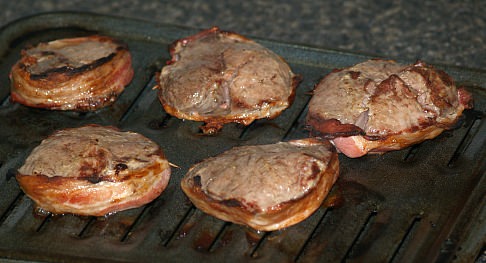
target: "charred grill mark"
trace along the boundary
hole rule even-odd
[[[118,176],[121,170],[122,171],[128,169],[128,166],[126,164],[122,163],[119,163],[115,165],[115,175],[117,175]]]
[[[202,187],[201,178],[201,176],[197,175],[193,177],[194,186],[200,188]]]
[[[314,161],[311,166],[311,172],[312,170],[311,176],[308,177],[308,180],[314,180],[321,172],[321,170],[318,164]]]
[[[104,150],[94,147],[86,154],[88,158],[84,159],[79,170],[79,177],[88,181],[95,184],[107,180],[101,174],[103,170],[107,164],[107,154]]]
[[[85,162],[80,168],[79,173],[80,177],[90,177],[97,174],[102,171],[101,170],[100,167],[93,166],[91,163]]]
[[[251,109],[252,106],[248,104],[247,103],[242,101],[237,98],[232,98],[232,104],[236,106],[234,107],[245,109]]]
[[[403,82],[403,81],[400,77],[395,74],[393,74],[389,76],[389,77],[378,84],[374,94],[372,96],[372,100],[380,95],[385,94],[392,93],[394,97],[397,101],[401,101],[402,100],[400,96],[398,96],[397,91],[397,87],[399,82]]]
[[[243,207],[243,205],[239,200],[232,198],[233,199],[228,199],[220,201],[221,204],[228,207]]]
[[[357,71],[349,71],[349,74],[353,80],[357,79],[361,74],[361,72]]]
[[[41,73],[35,74],[30,74],[30,79],[33,80],[37,80],[44,79],[48,78],[51,74],[59,73],[61,74],[65,74],[69,76],[72,76],[76,74],[85,72],[91,70],[104,64],[108,62],[113,59],[116,55],[118,53],[111,53],[111,54],[105,57],[96,60],[88,64],[78,67],[75,68],[70,66],[64,66],[62,67],[49,69]]]
[[[100,174],[102,170],[105,166],[106,165],[106,161],[104,162],[105,164],[104,166],[102,163],[99,164],[91,162],[85,161],[82,165],[79,170],[79,173],[80,177],[89,177],[98,176],[98,174]]]
[[[91,183],[96,184],[104,180],[103,179],[103,178],[98,175],[92,175],[94,176],[84,177],[82,178],[88,181]]]
[[[40,54],[42,56],[48,56],[55,55],[56,53],[52,51],[41,51]]]

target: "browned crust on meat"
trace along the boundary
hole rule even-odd
[[[184,192],[194,204],[199,209],[222,220],[249,226],[256,230],[263,231],[272,231],[288,227],[304,220],[319,208],[337,179],[339,172],[339,162],[337,153],[333,150],[328,165],[325,170],[319,172],[317,167],[313,170],[316,177],[320,177],[318,183],[304,195],[300,198],[285,202],[271,208],[264,212],[262,212],[257,209],[248,209],[248,204],[243,205],[237,200],[230,200],[216,201],[202,191],[200,183],[197,182],[197,178],[192,178],[181,181],[181,187]]]
[[[47,70],[41,73],[33,74],[28,71],[26,66],[35,63],[35,59],[27,55],[25,50],[23,50],[21,59],[13,66],[10,74],[11,86],[11,100],[25,105],[31,107],[58,110],[92,111],[112,104],[123,91],[125,86],[132,80],[134,72],[132,66],[132,60],[126,44],[105,36],[90,36],[70,39],[63,39],[62,42],[70,42],[74,44],[86,41],[112,42],[117,45],[115,52],[84,65],[77,68],[68,67],[66,66]],[[72,87],[78,87],[74,91]]]

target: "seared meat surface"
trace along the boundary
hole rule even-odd
[[[236,147],[217,156],[205,160],[192,167],[182,180],[181,185],[184,192],[199,209],[220,219],[246,225],[258,230],[270,231],[283,228],[297,223],[303,220],[313,213],[321,204],[336,180],[339,172],[339,164],[335,150],[328,141],[321,141],[314,139],[304,139],[274,144]]]
[[[166,112],[179,118],[204,122],[207,124],[201,129],[206,133],[212,133],[218,131],[226,123],[235,122],[247,125],[257,118],[273,118],[277,116],[292,103],[296,86],[300,80],[291,70],[287,63],[280,57],[271,51],[253,41],[235,33],[225,32],[215,27],[176,41],[169,47],[172,59],[162,70],[158,78],[159,98]]]
[[[314,135],[332,139],[333,144],[343,153],[350,157],[359,157],[370,152],[378,153],[401,149],[437,136],[445,129],[453,127],[465,109],[472,107],[472,96],[463,88],[457,88],[452,78],[444,72],[424,63],[419,61],[412,65],[402,65],[393,61],[381,60],[370,60],[351,67],[334,71],[325,77],[316,85],[313,96],[309,104],[309,109],[306,121],[311,128]]]
[[[154,142],[139,134],[131,132],[123,132],[113,127],[106,127],[93,125],[61,130],[50,136],[34,149],[18,172],[16,177],[22,190],[35,201],[36,205],[46,211],[56,214],[70,213],[74,214],[99,216],[144,205],[159,196],[168,184],[170,173],[169,164],[160,147]]]
[[[104,107],[113,103],[131,80],[133,76],[133,71],[131,63],[131,56],[125,44],[105,36],[90,36],[76,38],[62,39],[40,44],[36,46],[22,51],[21,58],[12,68],[10,76],[11,82],[11,100],[32,107],[59,110],[91,111]]]

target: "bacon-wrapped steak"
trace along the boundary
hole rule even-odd
[[[102,216],[107,214],[140,206],[148,203],[159,196],[168,184],[170,176],[170,169],[169,164],[161,149],[156,143],[137,133],[120,131],[116,128],[92,125],[82,127],[66,129],[55,132],[34,149],[18,172],[16,178],[23,191],[35,201],[36,205],[46,211],[56,214],[63,214],[68,213],[82,215]]]
[[[208,134],[216,132],[226,123],[234,122],[247,125],[256,119],[265,118],[273,118],[277,116],[292,103],[296,87],[301,77],[294,74],[287,63],[280,57],[268,49],[253,41],[235,33],[221,31],[215,27],[176,41],[169,47],[172,59],[162,70],[157,79],[159,92],[159,98],[166,112],[181,119],[200,121],[207,123],[202,128],[203,132]]]
[[[11,100],[31,107],[58,110],[92,111],[104,107],[113,103],[132,79],[134,73],[132,67],[131,56],[126,45],[109,37],[96,35],[92,36],[62,39],[40,44],[34,47],[23,50],[21,54],[21,59],[13,66],[10,74],[11,84]]]
[[[239,224],[247,225],[257,230],[270,231],[287,227],[295,224],[305,219],[318,209],[336,180],[339,172],[339,163],[336,151],[328,141],[320,141],[316,139],[304,139],[274,144],[236,147],[217,156],[205,160],[193,166],[181,181],[182,189],[194,204],[203,211],[220,219]]]
[[[387,60],[370,60],[351,67],[334,71],[322,79],[316,86],[310,103],[306,122],[310,126],[313,135],[331,139],[333,144],[343,153],[349,157],[359,157],[369,153],[380,153],[392,150],[398,150],[437,136],[446,129],[453,127],[465,109],[472,107],[472,96],[463,88],[457,88],[452,78],[444,72],[422,62],[418,61],[411,65],[403,65]]]

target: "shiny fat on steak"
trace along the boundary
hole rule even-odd
[[[21,59],[13,66],[10,74],[11,86],[11,100],[31,107],[58,110],[92,111],[104,107],[113,103],[132,79],[133,75],[131,56],[127,47],[124,43],[105,36],[93,36],[62,39],[40,44],[34,47],[26,49],[21,52]]]
[[[205,160],[193,166],[183,178],[181,184],[183,190],[196,207],[209,214],[223,220],[239,224],[247,225],[257,230],[270,231],[287,227],[295,224],[305,219],[320,207],[338,176],[339,170],[339,163],[335,149],[328,141],[320,141],[316,139],[304,139],[274,144],[236,147],[217,156]]]
[[[253,41],[235,33],[221,31],[216,26],[192,36],[175,41],[170,47],[171,60],[164,66],[157,79],[159,92],[159,98],[166,112],[181,119],[200,121],[207,123],[202,128],[203,132],[207,134],[213,133],[222,128],[223,124],[233,122],[247,125],[256,119],[265,118],[273,118],[277,116],[292,103],[296,87],[300,81],[300,76],[294,74],[287,63],[280,57],[268,49]]]
[[[92,125],[82,127],[66,129],[55,132],[34,149],[18,172],[16,178],[21,188],[29,197],[33,199],[38,207],[46,211],[56,214],[63,214],[67,213],[81,215],[101,216],[115,212],[141,206],[158,197],[167,186],[170,176],[170,169],[169,164],[161,149],[156,143],[137,133],[120,131],[116,128]]]
[[[422,62],[418,61],[411,65],[402,65],[390,60],[380,60],[376,59],[363,62],[348,68],[333,71],[321,80],[316,86],[311,99],[306,120],[307,124],[311,129],[313,135],[330,139],[339,151],[352,158],[362,156],[368,153],[379,153],[401,149],[428,139],[432,139],[446,129],[453,128],[464,110],[472,107],[472,96],[463,87],[457,88],[452,78],[444,72]]]

